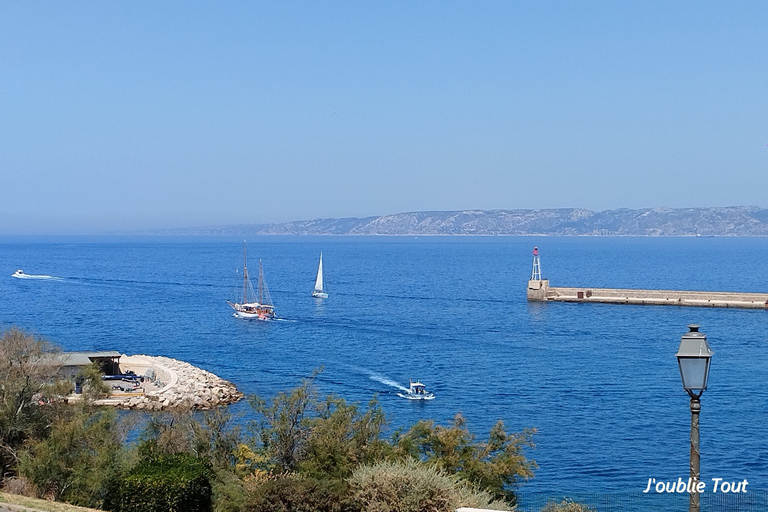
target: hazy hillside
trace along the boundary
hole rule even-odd
[[[241,236],[270,234],[313,235],[519,235],[586,236],[768,236],[768,210],[753,206],[741,207],[620,209],[597,212],[584,209],[488,210],[443,211],[402,213],[377,217],[305,220],[278,224],[234,225],[163,231],[163,234],[212,235],[234,235]]]

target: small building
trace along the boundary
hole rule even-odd
[[[89,366],[94,363],[98,364],[101,371],[106,375],[116,375],[120,374],[119,362],[121,355],[118,351],[103,351],[97,352],[63,352],[57,358],[60,362],[59,376],[63,378],[73,378],[85,367]]]

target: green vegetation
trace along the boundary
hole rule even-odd
[[[509,503],[495,500],[491,493],[476,488],[468,481],[460,477],[457,473],[450,475],[433,465],[420,463],[413,458],[402,462],[381,462],[371,466],[363,466],[357,469],[350,480],[353,499],[364,511],[420,512],[424,511],[443,512],[454,512],[459,506],[502,510],[509,510]]]
[[[210,480],[211,473],[209,465],[190,454],[180,454],[155,456],[141,461],[113,486],[106,502],[105,508],[118,512],[162,512],[173,511],[196,512],[210,512],[212,508],[212,490]]]
[[[0,338],[0,457],[5,489],[33,496],[118,512],[174,510],[230,512],[291,511],[301,512],[446,511],[462,506],[503,509],[514,508],[516,486],[533,475],[536,464],[525,457],[525,449],[532,446],[533,430],[509,434],[501,421],[481,440],[468,430],[461,414],[449,426],[423,420],[390,436],[383,410],[375,399],[363,407],[335,396],[319,397],[310,377],[295,389],[278,393],[270,402],[254,396],[250,400],[255,417],[242,428],[225,408],[199,413],[168,413],[151,415],[137,443],[126,443],[123,433],[127,428],[113,411],[95,407],[92,400],[105,393],[97,367],[87,368],[79,377],[83,383],[82,400],[76,405],[65,405],[63,398],[73,389],[70,383],[52,381],[56,368],[56,347],[13,328]]]
[[[0,339],[0,479],[13,475],[20,459],[19,454],[27,441],[46,437],[54,420],[62,415],[59,397],[68,392],[72,387],[49,382],[49,377],[54,374],[57,368],[55,356],[57,349],[51,343],[28,335],[18,329],[13,328],[3,333]]]
[[[585,505],[566,498],[559,502],[551,501],[542,509],[542,512],[594,512],[592,509]]]

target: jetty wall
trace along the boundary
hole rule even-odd
[[[662,305],[735,308],[768,309],[768,293],[714,292],[706,291],[657,290],[574,287],[550,287],[548,280],[529,281],[527,295],[528,301],[549,301],[591,303],[636,304],[647,305]]]
[[[122,408],[152,411],[209,409],[236,402],[243,398],[243,393],[237,390],[235,385],[207,371],[183,361],[161,356],[135,355],[131,356],[123,355],[119,364],[123,371],[130,370],[137,375],[145,375],[148,369],[152,369],[155,377],[152,381],[145,381],[141,387],[131,392],[114,392],[108,397],[95,401],[99,405],[107,405]]]

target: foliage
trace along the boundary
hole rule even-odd
[[[383,459],[390,446],[382,439],[382,432],[387,420],[375,399],[370,402],[366,411],[362,414],[356,405],[347,404],[343,399],[329,395],[325,401],[315,405],[315,415],[307,421],[309,429],[304,457],[299,463],[300,473],[321,478],[348,478],[355,468],[364,464],[370,464]]]
[[[44,437],[53,421],[60,413],[60,397],[66,395],[71,388],[66,384],[51,382],[51,378],[58,369],[57,348],[49,342],[26,334],[17,328],[13,328],[4,332],[0,340],[0,479],[13,473],[19,461],[19,451],[25,442]]]
[[[266,479],[251,489],[244,509],[249,512],[355,512],[360,511],[349,501],[349,489],[343,481],[335,480],[327,480],[295,475],[285,475]]]
[[[143,460],[113,487],[104,508],[117,512],[212,512],[212,490],[211,481],[212,471],[208,464],[189,454],[162,455]]]
[[[192,454],[199,458],[209,460],[216,468],[230,468],[236,464],[238,446],[241,444],[240,428],[234,424],[233,416],[221,407],[201,414],[179,411],[154,416],[149,419],[144,429],[139,447],[140,456],[146,458],[154,455],[186,453]]]
[[[102,380],[103,373],[98,362],[93,362],[92,364],[82,368],[75,379],[82,382],[82,394],[84,399],[89,400],[101,398],[109,395],[110,391],[110,387]]]
[[[212,490],[213,508],[214,512],[241,512],[244,508],[246,500],[246,492],[242,480],[233,472],[222,469],[215,470],[215,475],[211,482],[212,484]]]
[[[271,468],[281,472],[292,472],[298,469],[299,462],[303,459],[307,449],[307,440],[310,434],[310,427],[307,416],[313,404],[317,404],[317,394],[310,379],[304,381],[300,386],[288,392],[279,392],[270,404],[257,397],[250,397],[250,404],[259,417],[250,423],[250,429],[255,435],[258,446],[268,457]]]
[[[79,409],[71,418],[59,418],[53,425],[47,438],[31,442],[29,448],[21,453],[19,471],[26,478],[46,497],[78,505],[96,507],[102,504],[110,482],[121,473],[121,440],[117,432],[114,411],[108,410],[91,414],[87,409]]]
[[[502,510],[509,510],[507,503],[494,500],[490,493],[474,490],[466,481],[462,480],[456,475],[449,475],[433,466],[411,459],[400,462],[383,462],[370,466],[363,466],[355,470],[350,480],[353,500],[360,509],[366,512],[453,512],[459,507],[492,508]]]
[[[490,492],[498,499],[504,499],[511,503],[515,503],[515,496],[512,489],[520,478],[531,478],[536,467],[535,462],[527,460],[523,451],[526,446],[533,446],[531,438],[535,430],[526,430],[521,433],[507,434],[501,420],[492,428],[487,441],[476,441],[475,436],[466,429],[464,417],[459,414],[454,419],[453,425],[448,427],[437,425],[432,421],[421,420],[405,433],[398,433],[395,437],[395,458],[413,458],[431,463],[448,474],[454,474],[469,482],[478,489]]]
[[[384,414],[375,398],[363,413],[356,404],[348,404],[341,398],[330,395],[320,402],[312,379],[307,379],[298,387],[286,393],[279,393],[270,404],[256,397],[251,398],[251,404],[259,417],[249,425],[255,437],[257,451],[263,454],[267,461],[266,469],[274,473],[295,472],[311,477],[341,479],[350,476],[355,467],[383,459],[390,450],[390,445],[381,438],[386,422]]]
[[[593,512],[593,509],[589,508],[587,505],[572,501],[571,499],[566,498],[559,502],[551,501],[547,503],[545,507],[543,507],[541,512]]]

